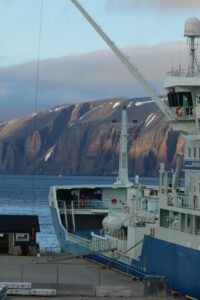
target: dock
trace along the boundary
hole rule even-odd
[[[145,299],[144,292],[144,283],[136,279],[111,269],[106,269],[99,265],[85,260],[81,258],[72,258],[61,261],[50,261],[33,257],[23,256],[0,256],[0,264],[1,268],[0,275],[0,282],[30,282],[33,289],[56,289],[57,295],[51,298],[56,299],[64,299],[68,298],[79,299],[80,297],[93,299],[94,298],[110,297],[111,300],[117,297],[136,299]],[[12,295],[8,299],[22,299],[22,296]],[[23,300],[34,299],[37,297],[23,296]],[[40,300],[48,298],[46,297],[40,297]],[[149,297],[147,299],[159,299]]]

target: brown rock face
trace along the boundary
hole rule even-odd
[[[178,134],[172,131],[172,126],[166,123],[163,116],[149,99],[120,99],[122,98],[72,105],[65,105],[49,110],[39,112],[36,118],[33,114],[19,119],[6,122],[0,124],[0,173],[28,174],[32,173],[43,174],[84,175],[112,175],[117,173],[118,166],[120,126],[116,124],[112,125],[112,120],[115,119],[120,123],[122,109],[126,104],[129,121],[128,151],[129,153],[129,174],[132,175],[138,174],[144,176],[157,176],[160,161],[164,161],[169,169],[175,167],[177,153],[184,150],[184,141]],[[138,120],[136,125],[131,124],[133,118]]]

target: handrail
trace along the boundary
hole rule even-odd
[[[127,253],[131,250],[133,249],[143,242],[144,239],[143,239],[139,241],[138,242],[127,249],[123,252],[118,255],[117,257],[110,261],[104,266],[106,267],[110,267],[111,264],[117,260],[122,256]]]
[[[193,210],[200,211],[200,197],[195,195],[195,197],[191,195],[187,194],[177,194],[177,197],[173,197],[173,194],[170,199],[169,197],[167,200],[167,205],[173,207],[187,209]]]
[[[200,77],[200,72],[198,71],[195,72],[193,76],[190,73],[188,69],[182,69],[178,68],[180,69],[174,69],[170,71],[167,72],[167,76],[176,77],[186,77],[191,78],[196,77]]]
[[[74,212],[76,209],[103,209],[117,211],[122,212],[124,207],[124,205],[120,203],[112,204],[110,200],[103,201],[101,200],[96,200],[72,201],[64,207],[64,200],[60,200],[59,199],[58,204],[59,209],[63,210],[66,209],[68,210],[72,210],[72,203],[73,201],[73,208]]]

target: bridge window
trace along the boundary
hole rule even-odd
[[[167,96],[168,96],[168,102],[170,107],[193,107],[192,96],[190,92],[182,92],[176,93],[173,91],[171,92],[169,92]]]
[[[168,99],[169,107],[178,107],[179,105],[178,104],[178,100],[177,93],[173,92],[168,93]]]

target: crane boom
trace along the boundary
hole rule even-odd
[[[146,92],[155,102],[155,103],[162,112],[167,118],[168,119],[172,119],[172,116],[170,111],[168,107],[165,103],[163,103],[159,95],[158,94],[148,81],[147,81],[130,59],[125,56],[122,52],[114,43],[104,32],[100,27],[92,18],[80,4],[77,0],[71,0],[72,2],[97,32],[103,39],[116,55],[122,63],[130,72],[142,86]]]

